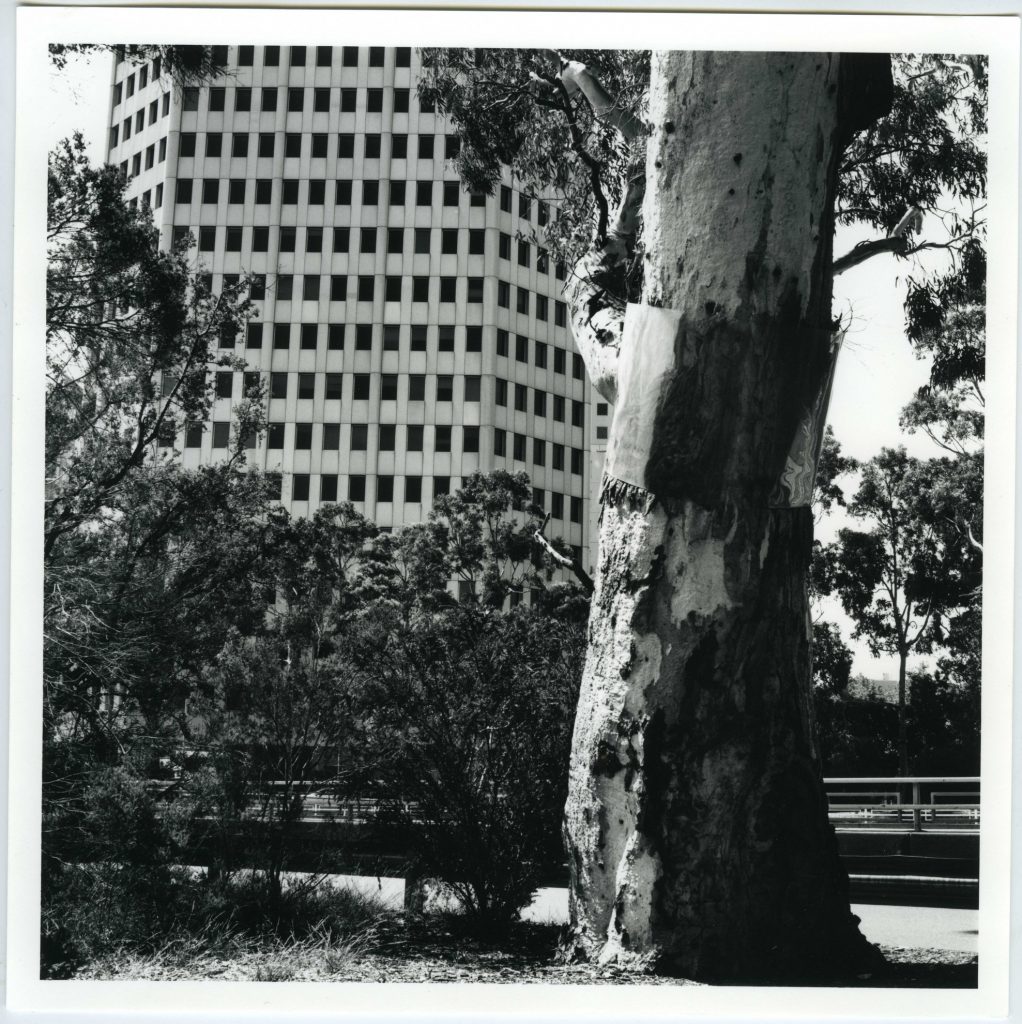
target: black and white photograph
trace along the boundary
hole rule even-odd
[[[964,1017],[1007,1013],[1009,940],[1018,236],[1018,18],[839,16],[54,7],[19,10],[15,207],[11,679],[7,996],[14,1010],[408,1014],[615,1014]]]

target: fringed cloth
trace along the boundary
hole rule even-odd
[[[601,505],[627,506],[649,513],[659,503],[672,510],[670,496],[655,493],[649,485],[649,468],[659,413],[678,371],[678,342],[682,320],[679,311],[628,303],[625,313],[617,380],[617,394],[600,495]],[[811,386],[811,393],[803,396],[796,427],[782,473],[772,491],[767,505],[774,508],[792,508],[809,506],[811,502],[837,358],[845,332],[833,332],[821,337],[821,343],[829,346],[823,360],[823,371]]]

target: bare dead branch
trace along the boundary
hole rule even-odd
[[[548,513],[544,519],[543,524],[532,534],[535,540],[555,563],[563,567],[571,570],[587,594],[592,594],[594,590],[594,583],[591,576],[586,572],[581,563],[577,558],[560,553],[545,536],[544,531],[551,515]]]

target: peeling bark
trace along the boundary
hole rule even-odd
[[[850,76],[837,55],[668,52],[653,58],[644,214],[645,302],[680,312],[676,383],[660,407],[646,477],[655,501],[635,500],[626,489],[604,505],[587,658],[574,736],[565,830],[572,875],[571,907],[576,950],[602,960],[654,954],[664,971],[711,980],[799,980],[871,969],[880,957],[858,932],[826,807],[812,720],[807,575],[813,531],[809,509],[769,509],[769,500],[798,426],[798,403],[826,368],[831,332],[832,214],[838,155],[849,130],[841,94]]]

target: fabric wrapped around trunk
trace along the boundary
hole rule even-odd
[[[686,490],[684,481],[666,480],[655,469],[654,446],[664,403],[677,396],[676,379],[685,369],[681,366],[684,328],[679,311],[631,303],[626,306],[617,379],[617,394],[601,489],[601,503],[617,504],[625,500],[650,510],[657,501],[668,501]],[[817,371],[808,376],[797,399],[799,409],[794,434],[789,444],[783,469],[770,492],[769,507],[792,508],[810,505],[838,352],[843,340],[844,332],[817,332],[814,344],[819,344]]]

